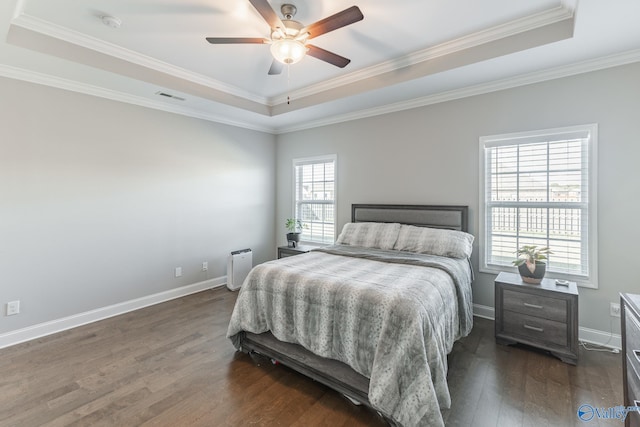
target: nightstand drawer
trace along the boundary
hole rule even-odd
[[[277,255],[278,259],[302,254],[308,252],[315,247],[309,246],[298,245],[297,247],[282,246],[277,248]]]
[[[640,379],[636,370],[632,366],[632,362],[631,357],[627,354],[627,390],[628,404],[632,406],[640,406]],[[627,415],[632,417],[630,419],[630,426],[640,426],[640,415],[637,411],[632,411]],[[634,416],[631,416],[632,412]]]
[[[640,324],[633,314],[626,310],[625,315],[626,341],[627,345],[626,352],[630,365],[633,366],[636,372],[640,372]],[[640,399],[640,394],[635,397]]]
[[[624,425],[626,426],[633,427],[640,427],[640,414],[636,411],[629,411],[627,415],[627,419],[626,421],[629,423]],[[629,406],[640,406],[640,401],[636,400],[632,400]],[[628,393],[631,393],[631,391],[627,390]],[[630,387],[628,384],[628,390]]]
[[[620,294],[620,299],[622,315],[621,323],[622,329],[622,340],[624,383],[624,406],[639,406],[640,402],[640,358],[640,294]],[[640,414],[636,411],[630,411],[625,422],[625,427],[640,427]]]
[[[295,252],[283,250],[281,250],[280,249],[278,258],[282,258],[298,255],[301,253],[299,252]]]
[[[560,322],[566,323],[567,319],[567,303],[565,299],[560,299],[538,295],[534,295],[522,292],[512,291],[508,289],[504,289],[503,294],[503,309],[516,312]]]
[[[503,324],[504,330],[507,334],[517,336],[537,342],[544,342],[555,345],[565,347],[568,345],[567,334],[567,327],[566,323],[559,322],[545,319],[520,313],[504,310],[503,315]]]

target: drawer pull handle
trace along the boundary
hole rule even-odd
[[[543,306],[531,304],[525,302],[523,304],[525,307],[539,309],[543,309]]]
[[[634,400],[634,406],[638,407],[639,405],[640,407],[640,401],[638,400]]]
[[[545,329],[541,328],[525,324],[522,326],[526,329],[532,330],[538,332],[543,332],[544,330]]]
[[[640,350],[633,350],[633,353],[635,357],[638,361],[639,363],[640,361]]]

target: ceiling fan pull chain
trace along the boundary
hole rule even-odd
[[[287,64],[287,104],[290,105],[290,64]]]

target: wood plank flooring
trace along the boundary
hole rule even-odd
[[[237,353],[225,336],[229,317],[237,294],[220,288],[185,297],[12,347],[0,350],[0,426],[332,426],[386,426],[385,422],[372,410],[353,405],[337,393],[280,365],[274,366],[265,358]],[[472,334],[455,345],[449,360],[449,380],[453,407],[442,412],[447,426],[485,426],[582,425],[575,412],[583,402],[602,407],[622,405],[621,355],[581,351],[578,366],[570,366],[544,353],[522,347],[496,346],[493,336],[493,322],[477,318]],[[608,425],[594,418],[589,426]]]

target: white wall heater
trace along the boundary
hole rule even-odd
[[[251,249],[241,249],[243,250],[232,251],[228,258],[227,279],[227,286],[229,290],[236,291],[241,287],[245,279],[252,268],[252,253]]]

